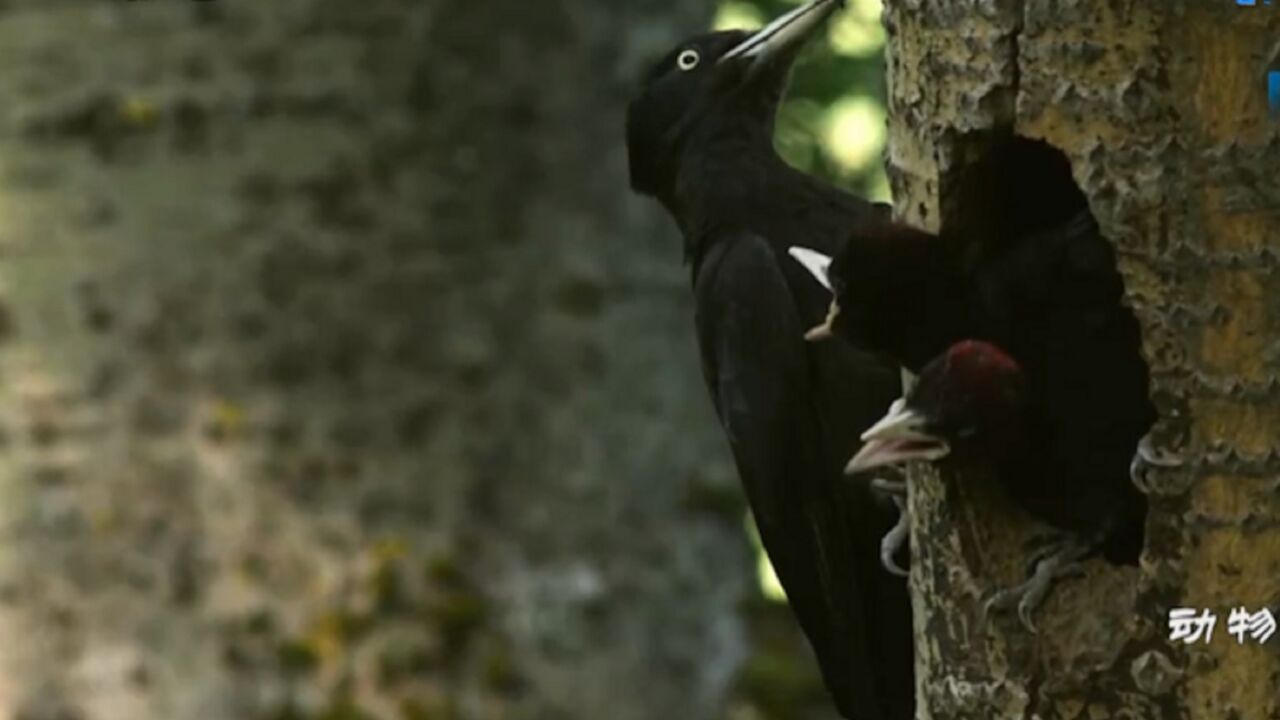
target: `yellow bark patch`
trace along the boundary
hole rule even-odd
[[[1275,578],[1280,575],[1280,528],[1272,528],[1254,533],[1243,533],[1237,526],[1204,529],[1196,534],[1197,541],[1186,549],[1186,566],[1189,572],[1184,599],[1188,607],[1210,608],[1221,616],[1214,634],[1214,644],[1219,643],[1219,633],[1235,646],[1235,640],[1226,634],[1226,615],[1232,607],[1243,606],[1255,611],[1274,601],[1276,585]]]
[[[1265,294],[1262,280],[1257,271],[1232,271],[1224,270],[1214,274],[1208,283],[1207,296],[1227,310],[1229,314],[1223,323],[1206,325],[1201,337],[1201,361],[1204,368],[1214,373],[1236,375],[1245,380],[1256,382],[1268,379],[1273,368],[1267,367],[1264,353],[1270,340],[1266,335],[1267,312],[1264,303]]]
[[[1228,636],[1219,637],[1215,631],[1213,655],[1218,656],[1216,667],[1189,678],[1185,697],[1189,718],[1213,718],[1244,717],[1271,718],[1280,716],[1275,699],[1277,679],[1271,671],[1274,666],[1267,658],[1267,650],[1247,639],[1245,645],[1237,645],[1235,639]],[[1261,714],[1253,715],[1252,710],[1260,710]]]
[[[1271,510],[1270,502],[1274,493],[1270,482],[1231,476],[1214,474],[1203,479],[1193,489],[1190,511],[1192,515],[1217,523],[1239,523],[1261,511]]]
[[[1261,455],[1274,448],[1275,428],[1280,427],[1280,407],[1273,405],[1262,406],[1224,399],[1195,399],[1191,404],[1193,415],[1201,420],[1197,426],[1200,441],[1206,444],[1221,442],[1247,455]]]
[[[1192,66],[1196,69],[1194,101],[1201,130],[1212,143],[1229,143],[1252,144],[1263,142],[1270,131],[1268,122],[1262,61],[1253,50],[1267,43],[1254,40],[1267,28],[1248,12],[1230,13],[1228,23],[1224,26],[1221,13],[1215,13],[1212,22],[1187,22],[1190,42],[1199,61]]]
[[[1188,582],[1185,595],[1186,607],[1210,609],[1218,617],[1210,644],[1196,647],[1214,659],[1188,678],[1186,700],[1190,718],[1229,718],[1233,711],[1254,710],[1266,708],[1258,717],[1276,717],[1274,663],[1268,662],[1267,650],[1247,634],[1241,642],[1228,631],[1231,609],[1241,607],[1252,613],[1266,606],[1274,598],[1274,579],[1280,571],[1280,528],[1254,534],[1242,534],[1237,526],[1211,529],[1199,535],[1199,541],[1187,549]]]
[[[1221,187],[1209,186],[1204,189],[1204,205],[1208,215],[1204,240],[1206,247],[1215,252],[1256,253],[1271,244],[1275,216],[1274,211],[1230,212],[1223,207],[1223,193]]]

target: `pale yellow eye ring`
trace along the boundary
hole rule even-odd
[[[690,49],[686,49],[680,53],[677,59],[677,66],[683,71],[689,71],[695,68],[698,64],[700,60],[700,55],[696,50]]]

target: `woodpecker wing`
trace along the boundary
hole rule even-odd
[[[862,720],[904,720],[912,716],[913,688],[910,601],[903,581],[885,572],[879,560],[879,539],[893,524],[895,511],[872,494],[869,484],[842,478],[842,466],[859,444],[858,436],[897,393],[897,374],[840,343],[808,344],[802,339],[806,327],[791,282],[813,283],[785,253],[758,236],[742,232],[710,241],[696,271],[697,329],[706,378],[764,544],[793,609],[818,658],[826,683],[844,717]],[[821,297],[806,298],[805,314],[818,315],[823,309]],[[791,281],[782,264],[795,268]]]

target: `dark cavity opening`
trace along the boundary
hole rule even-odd
[[[961,226],[993,239],[1026,236],[1061,226],[1088,207],[1087,198],[1074,181],[1069,160],[1064,153],[1046,142],[1015,136],[982,134],[971,136],[959,144],[962,161],[943,183],[943,224],[952,227]]]
[[[1141,328],[1127,302],[1123,302],[1124,282],[1116,266],[1113,245],[1097,231],[1074,234],[1083,214],[1092,215],[1087,198],[1075,181],[1068,156],[1048,143],[1001,132],[970,134],[951,147],[958,155],[954,171],[941,179],[943,232],[957,231],[966,241],[965,253],[973,259],[1011,242],[1025,244],[1031,238],[1071,236],[1073,244],[1063,264],[1073,265],[1085,256],[1093,269],[1086,282],[1103,286],[1080,293],[1075,281],[1056,284],[1058,313],[1044,328],[1031,331],[1027,342],[1037,352],[1063,348],[1059,334],[1073,332],[1105,349],[1095,354],[1083,353],[1095,376],[1105,375],[1104,391],[1090,391],[1086,400],[1058,402],[1054,422],[1089,424],[1093,418],[1124,417],[1128,431],[1098,430],[1096,426],[1071,439],[1092,442],[1103,436],[1110,447],[1079,447],[1076,452],[1097,455],[1093,469],[1106,477],[1093,478],[1104,485],[1078,488],[1078,494],[1048,495],[1073,507],[1032,514],[1085,527],[1091,512],[1111,515],[1100,551],[1112,563],[1135,564],[1143,547],[1147,500],[1130,478],[1129,467],[1141,436],[1149,431],[1156,414],[1150,398],[1149,368],[1142,354]],[[1073,326],[1072,311],[1076,302],[1094,312],[1107,304],[1098,297],[1114,299],[1114,310],[1107,310],[1104,331],[1083,323]],[[1085,474],[1076,469],[1074,480],[1083,480]],[[1045,249],[1051,256],[1062,250]]]

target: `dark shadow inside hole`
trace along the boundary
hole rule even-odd
[[[1015,136],[989,134],[972,136],[961,143],[961,151],[970,161],[960,164],[944,187],[943,213],[944,225],[975,231],[992,240],[1023,237],[1062,226],[1088,207],[1087,198],[1074,181],[1069,160],[1064,153],[1046,142]]]
[[[1066,154],[1046,142],[993,132],[963,137],[956,147],[960,161],[942,184],[942,226],[965,240],[965,255],[983,264],[992,256],[1021,255],[1019,261],[1006,263],[1005,268],[1040,272],[1039,281],[1003,278],[1007,285],[1028,290],[1001,295],[1011,302],[1006,314],[1017,317],[1026,306],[1035,306],[1035,317],[1044,317],[1043,328],[1020,321],[1016,337],[1025,347],[1008,349],[1038,357],[1039,368],[1055,367],[1050,384],[1083,383],[1081,395],[1089,396],[1089,403],[1072,398],[1054,401],[1051,421],[1066,429],[1073,421],[1088,428],[1072,438],[1110,446],[1075,448],[1079,454],[1097,453],[1102,458],[1095,466],[1111,485],[1091,488],[1083,481],[1078,493],[1049,490],[1046,495],[1063,505],[1080,505],[1082,509],[1047,508],[1043,514],[1082,525],[1088,512],[1117,515],[1101,548],[1109,562],[1135,564],[1143,546],[1147,503],[1128,478],[1128,464],[1141,436],[1156,418],[1149,397],[1149,371],[1141,350],[1141,329],[1132,311],[1122,300],[1124,287],[1112,247],[1094,224],[1087,198],[1076,183]],[[1080,470],[1089,464],[1057,447],[1045,451],[1073,469],[1061,479],[1075,482],[1089,474]],[[1082,372],[1061,370],[1066,361],[1049,361],[1045,357],[1069,358],[1077,355],[1090,365]],[[1100,424],[1113,414],[1128,423],[1123,432],[1105,428]],[[1072,315],[1077,307],[1102,319],[1093,325]],[[1048,287],[1059,296],[1045,296]]]

